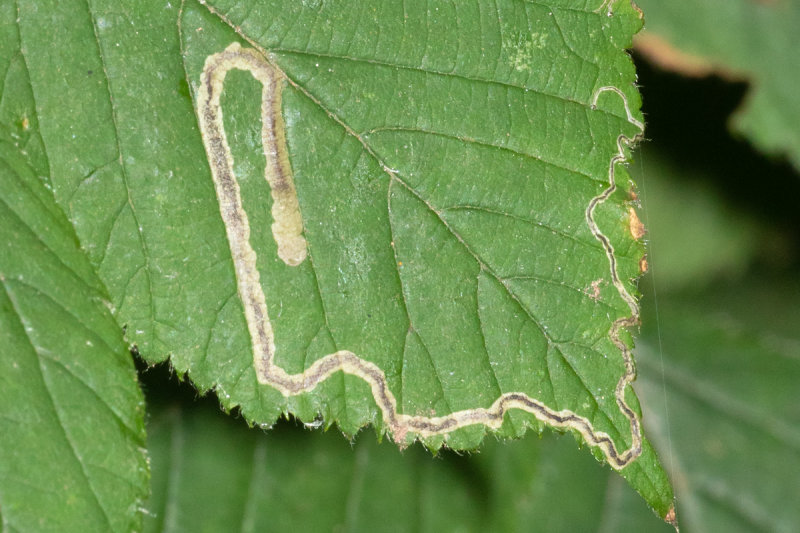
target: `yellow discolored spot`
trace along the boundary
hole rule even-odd
[[[22,119],[21,123],[22,129],[26,131],[30,128],[30,124],[29,120],[27,116],[23,116]]]
[[[645,235],[646,231],[644,226],[638,217],[636,211],[633,207],[629,207],[629,226],[630,232],[634,239],[639,240]]]

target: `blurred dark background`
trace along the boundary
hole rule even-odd
[[[646,121],[645,141],[633,158],[654,150],[669,158],[672,165],[681,172],[673,173],[676,188],[686,184],[686,180],[701,179],[733,208],[752,215],[770,227],[780,242],[772,251],[774,256],[762,258],[763,266],[780,270],[798,267],[797,246],[800,241],[800,208],[796,205],[800,194],[800,174],[780,156],[771,157],[758,152],[749,142],[733,133],[729,124],[738,107],[746,104],[748,83],[712,75],[704,77],[688,77],[655,67],[634,50],[633,54],[638,74],[638,81],[643,98],[643,110]]]

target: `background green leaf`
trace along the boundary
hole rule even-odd
[[[800,467],[800,415],[796,407],[796,389],[800,377],[798,324],[800,313],[796,299],[787,300],[784,295],[800,293],[797,280],[765,280],[755,278],[733,286],[725,285],[690,295],[660,295],[659,303],[661,350],[656,339],[650,339],[636,350],[642,376],[636,388],[646,401],[648,428],[664,446],[662,450],[676,487],[679,518],[687,531],[795,531],[800,518],[795,502],[796,473]]]
[[[148,466],[144,450],[144,402],[121,330],[111,314],[107,294],[83,252],[79,249],[73,228],[55,202],[48,183],[49,161],[44,152],[24,54],[20,52],[13,5],[0,6],[0,71],[6,72],[0,91],[0,331],[0,510],[3,531],[129,531],[141,526],[141,507],[148,491]]]
[[[637,2],[646,14],[646,29],[637,45],[638,49],[664,66],[692,75],[706,75],[714,73],[733,79],[745,80],[751,84],[750,93],[733,119],[733,128],[746,136],[762,152],[786,156],[796,168],[800,168],[800,100],[797,96],[796,73],[800,72],[800,57],[795,53],[800,16],[800,5],[794,1],[712,0],[697,2],[690,0],[642,0]]]

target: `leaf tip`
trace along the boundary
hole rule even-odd
[[[672,526],[677,533],[679,530],[679,525],[678,527],[677,517],[674,504],[672,504],[669,508],[666,515],[663,517],[665,522]]]

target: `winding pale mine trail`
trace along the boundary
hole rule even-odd
[[[635,368],[630,350],[620,336],[623,329],[638,323],[639,311],[637,303],[619,278],[613,246],[597,225],[594,218],[595,209],[616,191],[615,165],[625,160],[624,147],[636,139],[620,135],[617,140],[617,152],[609,162],[608,174],[609,186],[590,201],[585,211],[586,222],[592,234],[602,245],[608,257],[612,282],[630,309],[630,316],[616,320],[609,329],[609,337],[621,352],[625,369],[615,388],[616,403],[630,424],[632,445],[627,450],[619,451],[608,433],[595,430],[589,420],[569,410],[555,410],[522,392],[503,393],[490,407],[461,410],[441,417],[412,416],[398,412],[397,403],[381,368],[347,350],[341,350],[318,359],[302,373],[290,374],[273,362],[276,349],[265,297],[256,265],[256,254],[251,245],[249,221],[243,206],[238,182],[233,170],[233,159],[224,129],[220,98],[227,72],[236,69],[250,72],[262,85],[262,144],[267,163],[265,177],[270,186],[273,199],[273,235],[278,247],[278,255],[288,265],[297,266],[305,260],[307,251],[300,211],[285,144],[285,134],[281,113],[281,88],[284,76],[259,50],[233,43],[222,52],[211,55],[206,59],[197,98],[199,123],[233,260],[239,295],[243,305],[253,348],[254,366],[260,383],[274,387],[288,398],[309,391],[338,371],[362,378],[368,385],[395,442],[406,443],[408,436],[425,437],[447,433],[467,425],[482,424],[491,428],[499,428],[507,411],[514,408],[527,411],[549,426],[578,431],[589,445],[601,449],[610,465],[616,469],[622,469],[636,459],[642,452],[642,437],[639,419],[625,401],[625,390],[635,378]],[[591,97],[593,109],[602,93],[613,92],[623,99],[628,121],[641,130],[643,125],[633,117],[624,94],[616,87],[602,87]],[[394,173],[384,166],[385,172]]]

